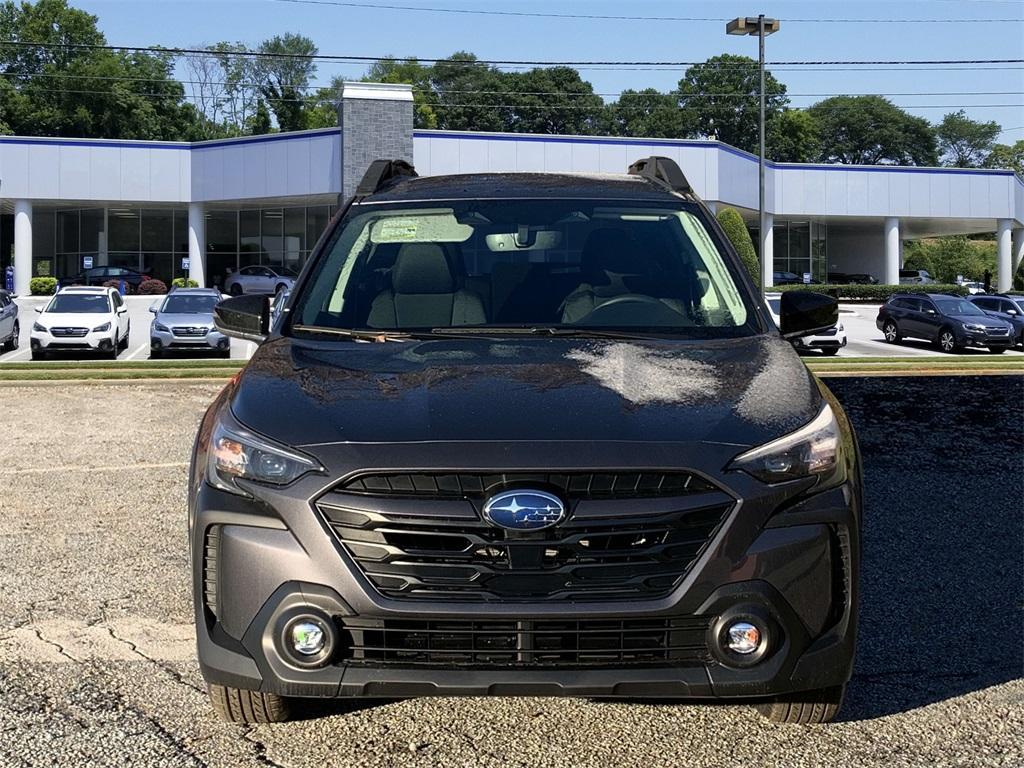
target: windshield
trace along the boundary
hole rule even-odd
[[[211,314],[213,309],[220,300],[216,295],[179,295],[171,294],[166,298],[160,312],[170,314]]]
[[[68,293],[56,295],[47,308],[46,313],[94,313],[99,314],[111,312],[108,296],[102,294],[83,294]]]
[[[400,331],[480,328],[497,332],[563,328],[657,333],[701,337],[747,335],[758,330],[747,298],[738,288],[735,274],[699,218],[696,206],[634,207],[613,202],[557,200],[471,200],[408,208],[368,206],[344,222],[343,229],[318,264],[292,315],[293,333],[330,329]]]
[[[950,298],[951,299],[936,299],[935,301],[940,312],[945,315],[979,315],[984,316],[984,312],[970,301]]]

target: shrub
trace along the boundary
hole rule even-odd
[[[197,281],[187,278],[178,277],[173,279],[171,285],[175,288],[195,288],[199,287]]]
[[[788,285],[776,286],[766,290],[778,292],[797,290],[809,290],[815,292],[828,294],[840,299],[875,301],[887,301],[893,294],[906,293],[941,293],[965,296],[970,293],[965,286],[950,284],[868,285],[852,285],[848,284],[830,285],[810,284],[812,285]]]
[[[717,212],[717,218],[723,230],[735,249],[751,277],[756,285],[761,285],[760,265],[749,233],[740,215],[734,208],[724,207]]]
[[[122,284],[122,280],[109,280],[101,284],[105,287],[113,288],[120,291]],[[125,281],[124,286],[124,295],[132,294],[134,291],[132,284]]]
[[[30,279],[30,291],[31,295],[51,295],[55,293],[57,288],[58,282],[56,278],[52,277],[35,277]]]
[[[167,286],[162,280],[150,278],[142,281],[138,287],[136,293],[144,295],[159,295],[166,294],[168,290]]]

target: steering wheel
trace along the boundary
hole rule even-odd
[[[675,319],[682,319],[681,315],[667,306],[661,300],[645,294],[629,293],[610,298],[597,305],[592,311],[576,322],[581,325],[589,324],[598,325],[617,325],[634,318],[629,317],[630,311],[623,306],[631,304],[643,305],[644,309],[637,308],[638,312],[649,323],[654,325],[667,324],[671,325]],[[619,318],[615,316],[624,311],[625,315]],[[618,313],[615,308],[620,308]]]

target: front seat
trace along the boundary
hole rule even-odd
[[[652,270],[652,266],[625,233],[620,229],[602,228],[589,232],[581,253],[581,270],[584,280],[562,303],[562,322],[571,324],[588,315],[598,306],[611,298],[625,294],[643,292],[644,284],[639,291],[637,283],[645,283],[644,279]],[[641,278],[638,280],[630,280],[627,285],[627,278]]]
[[[381,292],[372,303],[367,322],[368,327],[385,329],[404,328],[440,327],[486,323],[486,318],[483,304],[478,296],[457,284],[448,260],[442,247],[433,243],[407,243],[400,248],[391,272],[391,287]]]

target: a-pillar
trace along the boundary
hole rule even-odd
[[[900,219],[895,217],[887,217],[884,226],[885,233],[884,276],[883,283],[887,285],[899,285],[899,271],[901,264],[901,250]]]
[[[996,237],[997,243],[997,291],[1002,292],[1009,291],[1012,287],[1012,282],[1011,231],[1013,223],[1013,219],[998,219]]]
[[[764,215],[764,225],[761,229],[760,236],[760,247],[759,251],[761,263],[762,281],[762,285],[766,288],[772,287],[774,283],[774,260],[773,215],[766,212]]]
[[[14,292],[18,295],[28,295],[30,291],[30,285],[32,274],[33,239],[32,224],[32,203],[27,200],[16,200],[14,204],[14,267],[15,271]]]
[[[190,203],[188,210],[188,229],[189,279],[195,281],[199,287],[206,287],[205,278],[205,213],[204,206],[200,203]]]
[[[1011,246],[1011,276],[1016,274],[1021,265],[1024,260],[1024,228],[1017,228],[1012,231]]]

